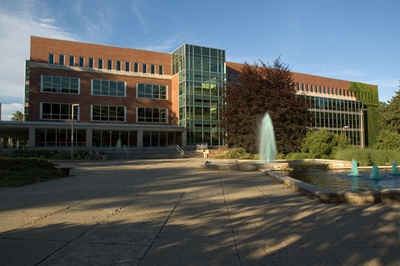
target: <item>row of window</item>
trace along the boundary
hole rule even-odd
[[[124,148],[128,148],[137,147],[137,138],[138,136],[137,131],[129,130],[117,130],[101,129],[103,130],[94,129],[92,132],[92,145],[95,147]],[[71,129],[67,128],[37,128],[35,131],[35,140],[36,146],[42,147],[51,146],[63,147],[67,146],[71,146]],[[182,144],[181,132],[169,132],[147,131],[143,131],[143,147],[152,146],[164,146]],[[74,146],[86,146],[87,142],[86,129],[74,129]]]
[[[73,94],[80,95],[80,79],[73,77],[57,76],[41,75],[41,92],[50,92],[64,94]],[[105,96],[126,97],[126,82],[122,81],[108,80],[99,80],[91,80],[91,94],[94,96]],[[155,99],[167,99],[167,91],[168,87],[164,85],[141,83],[137,83],[137,97]]]
[[[101,69],[105,68],[104,64],[106,63],[107,70],[112,70],[129,72],[133,71],[134,72],[139,72],[139,63],[126,61],[124,62],[120,60],[113,61],[109,59],[105,62],[103,58],[97,58],[97,63],[95,67],[95,61],[93,57],[89,57],[86,65],[84,56],[79,56],[78,61],[79,62],[75,62],[75,56],[69,56],[68,65],[73,66],[85,67]],[[149,64],[149,69],[147,69],[148,64],[142,62],[141,73],[147,73],[163,75],[163,65]],[[65,65],[65,55],[61,54],[58,57],[58,65]],[[55,64],[54,55],[55,54],[49,53],[48,62],[50,64]]]
[[[334,111],[355,112],[359,112],[361,111],[363,107],[361,102],[360,101],[356,101],[337,99],[328,98],[312,96],[305,96],[304,95],[307,106],[312,109],[320,109]]]
[[[126,83],[122,81],[104,80],[92,80],[91,82],[91,86],[92,90],[91,91],[93,96],[114,96],[125,97],[126,95]]]
[[[162,123],[167,123],[168,119],[168,117],[167,119],[168,113],[167,109],[163,108],[151,108],[142,107],[138,108],[138,122],[143,122]]]
[[[79,105],[66,104],[62,103],[41,103],[41,119],[46,120],[71,120],[72,114],[72,109],[73,107],[74,120],[80,120]],[[91,107],[91,121],[118,121],[122,122],[126,121],[126,117],[127,109],[125,106],[118,106],[106,104],[92,104]],[[137,112],[138,122],[163,123],[168,123],[168,110],[165,108],[158,108],[138,107]]]
[[[307,91],[311,92],[327,94],[345,96],[354,96],[352,92],[348,90],[346,90],[342,88],[330,88],[325,86],[321,86],[309,84],[301,83],[296,83],[296,90],[301,91]]]
[[[138,86],[138,97],[144,98],[157,99],[167,99],[167,87],[163,85],[139,83]]]
[[[66,94],[79,94],[80,88],[80,79],[78,78],[72,77],[58,76],[54,76],[42,75],[41,78],[41,92],[50,92]]]

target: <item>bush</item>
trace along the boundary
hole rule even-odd
[[[342,150],[338,150],[333,154],[332,158],[339,160],[345,160],[349,161],[353,159],[358,161],[359,165],[364,166],[375,164],[380,165],[389,165],[395,160],[400,161],[400,151],[386,150],[382,150],[367,148],[362,149],[358,147],[350,147]]]
[[[312,159],[314,158],[313,154],[309,153],[293,152],[295,153],[289,153],[286,157],[286,159],[291,160],[295,160],[308,159]]]
[[[375,146],[377,149],[386,150],[400,150],[400,134],[394,131],[385,130],[381,130],[380,134],[378,136],[377,141]]]
[[[219,159],[259,159],[258,154],[254,154],[248,153],[242,148],[231,148],[233,149],[224,150],[223,153],[221,153],[213,155],[214,158]]]
[[[349,144],[348,140],[343,136],[338,135],[323,129],[324,130],[309,131],[306,136],[303,142],[302,147],[302,152],[305,153],[312,154],[312,158],[329,158],[334,151],[346,148]]]

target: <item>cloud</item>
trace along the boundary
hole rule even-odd
[[[399,84],[400,84],[399,80],[395,79],[382,79],[380,80],[373,80],[365,81],[365,83],[374,84],[378,85],[378,92],[380,101],[386,102],[390,100],[395,94],[395,92],[399,90]]]
[[[48,15],[40,18],[36,18],[30,9],[28,8],[21,11],[13,13],[5,10],[0,9],[0,36],[2,36],[0,43],[0,50],[3,51],[0,55],[0,96],[7,96],[24,97],[25,67],[25,60],[29,59],[30,36],[34,35],[53,38],[73,40],[78,38],[56,26],[54,17]]]
[[[135,1],[133,1],[131,5],[131,9],[138,21],[142,26],[144,32],[147,33],[147,29],[145,20],[143,15],[139,8],[138,3]]]
[[[1,104],[1,120],[11,120],[12,114],[16,111],[21,111],[23,114],[24,110],[24,104],[20,103],[11,103],[9,104]]]
[[[157,44],[152,45],[148,45],[140,47],[138,48],[141,49],[154,51],[167,52],[171,52],[180,46],[182,43],[178,37],[173,37],[160,42]]]
[[[19,7],[17,11],[13,12],[0,8],[0,36],[2,36],[0,43],[0,49],[3,53],[0,53],[0,102],[2,102],[2,120],[10,119],[12,113],[18,110],[23,112],[23,106],[25,90],[25,60],[29,59],[30,39],[31,35],[61,39],[75,40],[77,39],[74,35],[63,30],[56,25],[56,20],[51,14],[47,14],[46,8],[41,8],[41,16],[33,14],[34,6],[36,5],[35,1],[25,1]]]

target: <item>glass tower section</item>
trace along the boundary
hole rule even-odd
[[[173,53],[173,74],[179,74],[179,126],[185,127],[187,136],[186,140],[188,145],[201,144],[206,144],[214,146],[223,144],[223,131],[221,127],[221,110],[223,103],[223,96],[226,84],[226,70],[225,51],[223,50],[184,44]]]

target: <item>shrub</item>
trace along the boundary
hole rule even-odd
[[[377,149],[386,150],[400,150],[400,134],[394,131],[385,130],[381,130],[380,134],[378,135],[377,142],[375,146]]]
[[[305,153],[297,152],[298,153],[294,152],[296,153],[289,153],[286,157],[286,159],[291,160],[309,159],[313,159],[314,158],[313,154],[309,153]]]
[[[339,160],[345,160],[349,161],[353,159],[357,160],[359,164],[363,166],[375,164],[380,165],[389,165],[395,160],[400,161],[400,151],[386,150],[382,150],[367,148],[362,149],[358,147],[350,147],[342,150],[338,150],[333,154],[332,158]]]
[[[323,129],[324,130],[309,131],[306,136],[303,142],[302,147],[302,152],[311,154],[315,158],[328,158],[335,150],[342,149],[346,148],[349,144],[348,140],[343,136],[338,135]]]

